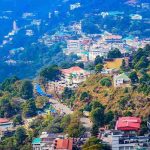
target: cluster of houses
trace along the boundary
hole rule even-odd
[[[43,149],[48,150],[72,150],[73,148],[73,139],[69,138],[66,137],[66,135],[56,134],[44,132],[42,132],[42,134],[37,138],[33,139],[32,144],[33,150],[45,150]]]
[[[140,136],[138,135],[140,130],[141,130],[141,118],[137,117],[119,117],[116,123],[115,129],[109,130],[100,128],[99,130],[99,134],[98,138],[102,140],[105,144],[106,143],[111,146],[112,150],[148,150],[150,147],[150,138],[148,135],[142,136]],[[68,138],[67,135],[61,134],[56,134],[44,132],[37,138],[34,138],[32,142],[32,144],[33,150],[39,150],[43,149],[52,150],[71,150],[74,148],[72,147],[78,144],[76,142],[80,139],[74,138]],[[83,142],[84,144],[84,142],[89,139],[86,136],[81,139]]]
[[[67,44],[67,48],[65,48],[63,52],[67,55],[74,54],[76,54],[81,57],[81,61],[85,62],[90,61],[94,61],[94,60],[98,55],[102,57],[107,58],[107,56],[108,52],[116,48],[119,49],[124,56],[127,54],[125,53],[131,54],[131,53],[139,48],[143,48],[144,46],[150,42],[150,39],[140,39],[137,37],[130,36],[128,37],[123,38],[123,37],[119,35],[115,35],[111,33],[105,32],[103,34],[93,35],[84,36],[78,39],[74,40],[70,39],[66,40]],[[83,36],[83,33],[82,34]]]

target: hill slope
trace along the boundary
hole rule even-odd
[[[76,94],[77,101],[76,102],[76,106],[80,108],[83,108],[81,107],[85,106],[85,102],[83,102],[80,100],[80,96],[82,92],[88,92],[90,95],[91,96],[90,101],[97,100],[101,102],[102,104],[106,106],[106,111],[111,110],[115,112],[116,111],[121,115],[123,115],[129,111],[136,116],[148,116],[150,112],[149,113],[150,107],[150,95],[147,95],[147,96],[143,94],[138,92],[137,89],[132,88],[128,88],[128,90],[125,88],[114,88],[113,86],[109,87],[101,86],[100,81],[103,77],[102,75],[94,75],[90,77],[89,77],[86,82],[83,83],[77,91]],[[106,77],[108,77],[112,80],[113,79],[109,76]]]

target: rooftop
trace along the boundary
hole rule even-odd
[[[32,144],[40,144],[41,140],[41,138],[35,138],[32,142]]]
[[[61,69],[62,73],[67,74],[80,73],[86,72],[84,70],[84,69],[81,68],[77,66],[76,66],[66,69],[62,69],[62,71]]]
[[[57,150],[61,149],[59,150],[63,149],[68,150],[72,150],[73,144],[73,140],[71,139],[58,139],[56,144],[56,148]]]
[[[125,131],[136,131],[140,129],[141,123],[141,118],[135,117],[120,117],[116,123],[116,127],[114,127],[118,130]]]
[[[126,81],[130,81],[129,77],[124,73],[120,74],[116,76],[115,75],[115,80],[122,79]]]
[[[9,119],[5,118],[0,118],[0,123],[6,123],[10,121]]]

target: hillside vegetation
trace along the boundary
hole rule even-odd
[[[143,94],[138,92],[138,85],[134,87],[126,88],[115,88],[112,86],[109,87],[103,86],[100,84],[100,80],[105,77],[104,76],[97,74],[98,75],[93,75],[88,78],[87,81],[82,84],[79,88],[76,93],[76,98],[77,98],[76,102],[76,106],[80,106],[80,108],[81,108],[92,101],[98,100],[100,103],[106,106],[106,111],[110,111],[109,110],[116,112],[120,115],[125,115],[129,113],[132,114],[139,116],[143,116],[144,117],[149,115],[150,105],[150,94],[146,95]],[[83,101],[80,100],[81,95],[84,91],[85,92],[89,93],[90,97],[89,100]],[[111,79],[112,82],[112,77],[110,76],[106,76]]]

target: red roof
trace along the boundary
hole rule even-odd
[[[5,118],[0,118],[0,123],[6,123],[10,121],[11,120],[9,120]]]
[[[141,121],[141,119],[137,117],[120,117],[117,122],[116,125],[116,130],[127,131],[133,131],[131,130],[135,131],[140,129]]]
[[[77,66],[73,66],[75,67],[72,67],[68,69],[64,69],[60,70],[62,71],[62,73],[66,74],[77,73],[81,73],[85,71],[81,68]]]
[[[71,139],[58,139],[57,142],[56,146],[56,150],[60,150],[63,149],[68,150],[72,150],[73,144],[73,140]]]
[[[116,35],[108,35],[110,36],[106,36],[107,41],[108,40],[115,39],[119,40],[117,39],[122,39],[122,36]]]

